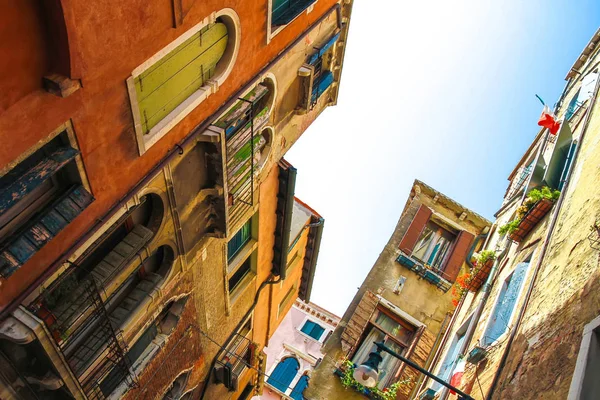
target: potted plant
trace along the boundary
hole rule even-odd
[[[471,277],[471,272],[466,272],[466,273],[459,275],[456,279],[453,286],[451,291],[452,295],[452,303],[456,308],[464,295],[468,292],[469,284]]]
[[[478,291],[488,277],[496,257],[495,251],[491,250],[483,250],[483,251],[475,255],[473,263],[474,267],[471,274],[468,284],[468,290],[473,291]]]
[[[517,210],[515,218],[499,228],[499,233],[503,235],[508,234],[509,238],[519,244],[535,226],[548,212],[552,207],[554,203],[560,196],[560,191],[551,189],[547,187],[543,187],[540,189],[534,189],[529,192],[523,203]]]

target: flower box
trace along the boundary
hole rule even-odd
[[[481,266],[477,265],[470,278],[468,282],[467,289],[472,292],[478,291],[485,282],[489,275],[494,262],[495,261],[491,259],[487,261]]]
[[[545,216],[553,206],[554,202],[548,199],[542,199],[535,204],[524,216],[520,222],[516,230],[509,234],[510,239],[518,243],[522,242],[524,239],[531,231]]]

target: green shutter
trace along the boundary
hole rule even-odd
[[[226,26],[222,23],[215,23],[201,30],[168,54],[151,67],[135,78],[135,85],[142,124],[144,133],[147,133],[172,111],[201,87],[209,79],[213,76],[216,65],[223,55],[227,46],[228,35]]]

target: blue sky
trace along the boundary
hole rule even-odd
[[[542,108],[534,94],[539,94],[550,106],[556,102],[565,85],[564,76],[600,25],[600,1],[574,1],[509,0],[501,2],[474,0],[412,2],[387,0],[355,0],[338,104],[324,112],[285,156],[299,170],[295,194],[323,215],[326,222],[311,300],[341,316],[392,233],[415,177],[491,220],[506,190],[508,175],[538,131],[536,123]]]

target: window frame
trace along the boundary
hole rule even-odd
[[[530,257],[523,261],[517,263],[510,273],[506,276],[502,282],[502,285],[495,296],[494,305],[490,311],[490,313],[487,317],[487,320],[479,342],[482,347],[492,347],[503,341],[507,334],[509,334],[511,326],[516,316],[516,311],[520,302],[531,267],[531,260]],[[526,261],[528,264],[522,280],[511,312],[503,332],[498,337],[492,341],[485,340],[491,328],[493,321],[492,317],[493,317],[499,305],[499,301],[502,294],[507,292],[506,291],[511,283],[506,280],[511,280],[518,267]],[[505,286],[506,284],[506,290],[503,290]]]
[[[219,88],[230,75],[236,62],[239,52],[241,37],[241,22],[236,12],[230,8],[224,8],[217,12],[212,13],[190,29],[185,32],[133,70],[126,82],[133,119],[139,154],[141,156],[154,145],[198,106],[211,95],[217,92]],[[135,84],[135,79],[167,56],[180,45],[207,26],[216,22],[220,17],[228,28],[228,42],[225,52],[217,64],[225,63],[223,70],[211,78],[199,89],[187,98],[170,112],[145,134],[142,128],[142,119]]]
[[[411,252],[411,256],[420,262],[429,266],[436,271],[445,272],[449,260],[453,253],[454,247],[459,236],[454,232],[441,225],[440,223],[436,222],[432,215],[426,223],[424,228],[421,232]],[[448,241],[448,246],[445,248],[443,257],[438,267],[423,260],[415,255],[418,246],[422,240],[422,236],[427,228],[433,233],[434,237],[430,239],[425,252],[425,258],[431,257],[431,253],[435,247],[434,241],[444,237],[440,232],[445,232],[452,235],[452,240]],[[432,224],[438,228],[435,231],[431,230],[427,225]]]
[[[578,353],[577,359],[568,394],[568,400],[580,400],[584,394],[589,394],[590,374],[593,375],[594,364],[590,366],[593,362],[593,358],[590,356],[592,352],[596,352],[596,356],[600,351],[600,316],[598,316],[583,327],[582,338]],[[595,364],[596,368],[600,361]]]
[[[0,170],[0,176],[4,177],[24,163],[37,152],[41,150],[55,140],[63,142],[62,147],[71,149],[76,153],[36,187],[31,190],[4,211],[3,215],[13,214],[0,230],[0,252],[5,258],[12,254],[14,261],[6,264],[0,262],[7,270],[3,277],[8,278],[30,259],[36,253],[81,214],[94,200],[93,194],[90,187],[77,139],[70,119],[59,126],[46,137],[30,148]],[[65,217],[66,224],[61,227],[48,228],[43,221],[50,218],[54,208],[77,192],[82,195],[84,190],[88,201],[87,205],[77,204],[81,211],[73,217],[71,221]],[[16,257],[11,247],[24,239],[18,239],[27,236],[26,231],[41,223],[45,224],[44,229],[51,235],[36,245],[27,259],[22,260],[23,256]],[[44,191],[37,193],[48,181],[50,186]],[[22,176],[33,168],[28,168],[18,176]],[[17,267],[11,271],[10,265]],[[78,191],[79,186],[83,191]],[[42,236],[48,233],[42,232]],[[36,193],[37,197],[31,195]]]
[[[324,340],[330,330],[328,327],[323,325],[321,321],[317,321],[307,316],[303,321],[296,329],[304,336],[308,338],[319,343],[323,343]],[[316,325],[323,329],[319,338],[315,338],[307,333],[306,334],[303,330],[307,323],[311,323]]]
[[[365,328],[362,333],[359,341],[354,348],[349,358],[352,361],[364,344],[366,339],[373,329],[377,329],[384,334],[384,341],[390,340],[401,348],[403,352],[407,352],[419,337],[418,333],[419,327],[415,326],[381,305],[378,305],[367,323]],[[381,326],[375,322],[379,313],[384,315],[405,328],[412,330],[412,333],[409,342],[405,342],[386,330]],[[394,377],[403,367],[403,363],[399,363],[397,368],[393,373]]]
[[[310,5],[299,13],[288,23],[283,25],[273,26],[272,20],[273,20],[273,0],[268,0],[267,15],[267,27],[266,44],[269,44],[273,39],[273,38],[290,25],[297,19],[304,14],[308,15],[313,11],[315,6],[319,0],[314,0],[311,5]]]

